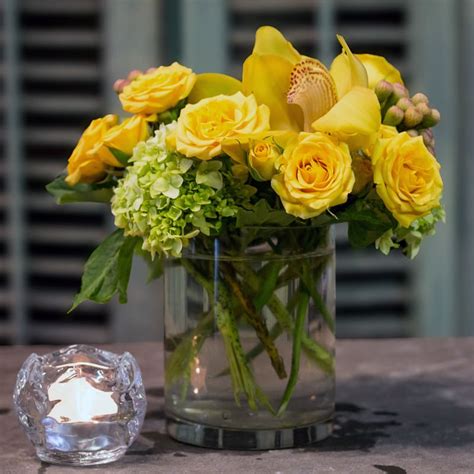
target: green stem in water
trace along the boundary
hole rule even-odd
[[[264,351],[264,347],[262,343],[258,343],[250,350],[245,355],[247,362],[251,362],[257,357]],[[283,329],[277,322],[269,332],[269,337],[274,341],[283,333]],[[288,312],[292,313],[296,304],[300,293],[296,292],[288,304]],[[229,368],[226,368],[217,375],[217,377],[224,376],[229,374]]]
[[[334,362],[332,354],[329,351],[306,334],[302,334],[302,341],[303,349],[308,357],[318,364],[322,370],[329,374],[334,374]],[[274,292],[267,302],[267,306],[274,315],[279,325],[292,336],[294,324],[291,314]],[[251,289],[255,293],[259,291],[260,279],[250,267],[243,262],[233,262],[233,265],[243,278],[246,283]]]
[[[262,316],[257,310],[253,303],[243,291],[241,286],[235,275],[232,267],[222,263],[224,277],[234,295],[239,301],[244,311],[247,321],[254,329],[259,339],[270,359],[272,365],[279,378],[283,379],[287,377],[283,359],[279,353],[274,341],[270,336],[266,323]]]
[[[293,333],[293,342],[291,364],[291,371],[280,406],[277,413],[277,416],[281,416],[284,412],[290,400],[297,382],[300,364],[301,355],[302,339],[304,328],[304,324],[306,317],[309,297],[306,291],[302,291],[298,305],[297,313]]]
[[[240,397],[242,393],[246,397],[249,407],[253,410],[257,410],[259,403],[264,406],[273,414],[274,410],[265,394],[256,383],[252,372],[245,358],[245,355],[241,344],[236,322],[231,309],[232,305],[232,298],[224,284],[217,282],[217,289],[213,282],[205,278],[194,266],[189,260],[182,258],[181,261],[182,265],[195,280],[208,292],[210,300],[214,300],[214,312],[217,326],[222,336],[230,369],[235,401],[240,407]]]
[[[333,317],[331,313],[328,309],[322,297],[317,289],[316,282],[319,278],[315,278],[313,273],[305,261],[303,264],[303,271],[299,271],[298,273],[313,300],[315,305],[331,332],[334,333],[335,329],[335,322]]]
[[[257,311],[261,311],[268,301],[272,295],[276,288],[278,277],[280,271],[284,265],[281,261],[276,260],[270,262],[264,267],[262,272],[257,275],[261,279],[261,283],[258,294],[256,296],[254,301]]]
[[[167,385],[172,383],[176,380],[183,377],[183,374],[186,374],[186,378],[189,378],[189,373],[192,362],[199,352],[206,338],[212,334],[213,330],[213,313],[211,309],[201,317],[196,327],[184,336],[172,351],[167,361],[165,371],[165,380]]]

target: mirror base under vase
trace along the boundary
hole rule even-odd
[[[167,416],[167,433],[176,440],[187,444],[214,449],[245,450],[266,450],[302,447],[326,439],[333,432],[333,423],[332,419],[304,426],[284,429],[252,430],[241,430],[217,427],[192,422],[172,416]]]

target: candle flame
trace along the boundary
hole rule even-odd
[[[118,413],[118,405],[113,399],[113,392],[108,392],[100,390],[91,385],[85,376],[81,376],[81,371],[76,368],[71,367],[60,376],[48,389],[48,397],[51,402],[55,403],[48,416],[61,423],[89,422],[97,421],[97,418],[107,415],[112,415]]]

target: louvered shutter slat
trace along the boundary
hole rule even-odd
[[[22,72],[25,79],[37,81],[66,82],[68,81],[94,83],[100,80],[100,70],[97,64],[78,60],[76,62],[72,56],[70,63],[66,62],[59,64],[47,61],[41,62],[26,60],[22,67]],[[1,69],[0,74],[1,77]]]
[[[25,153],[24,175],[26,184],[25,209],[27,241],[28,315],[31,342],[57,343],[78,342],[104,342],[111,337],[106,322],[109,316],[107,307],[90,304],[81,305],[74,317],[65,315],[79,286],[85,258],[108,233],[109,216],[106,206],[91,204],[70,205],[66,207],[57,206],[52,197],[45,192],[44,186],[65,168],[68,157],[86,125],[94,118],[103,114],[102,80],[103,68],[101,53],[102,3],[95,0],[21,0],[21,54],[20,73],[23,80],[22,101],[23,127],[21,131]],[[0,80],[5,72],[0,60]],[[0,239],[5,230],[0,225]]]
[[[22,8],[24,13],[40,15],[70,15],[68,16],[77,15],[96,15],[98,12],[98,4],[97,0],[66,0],[68,1],[60,0],[22,0]]]

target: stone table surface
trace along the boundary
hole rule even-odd
[[[320,443],[307,448],[252,452],[210,450],[184,445],[174,441],[165,434],[163,412],[162,346],[156,343],[103,345],[115,351],[128,350],[136,356],[142,368],[148,399],[148,411],[142,434],[122,460],[110,465],[86,468],[85,472],[141,474],[152,473],[282,473],[367,473],[410,474],[459,473],[474,474],[474,338],[441,339],[344,340],[337,343],[337,405],[334,436]],[[53,348],[44,346],[24,347],[0,347],[0,365],[3,377],[0,386],[0,474],[53,474],[78,472],[77,468],[67,468],[39,462],[18,423],[12,409],[11,395],[17,371],[28,354],[34,351],[40,354],[48,352]]]

